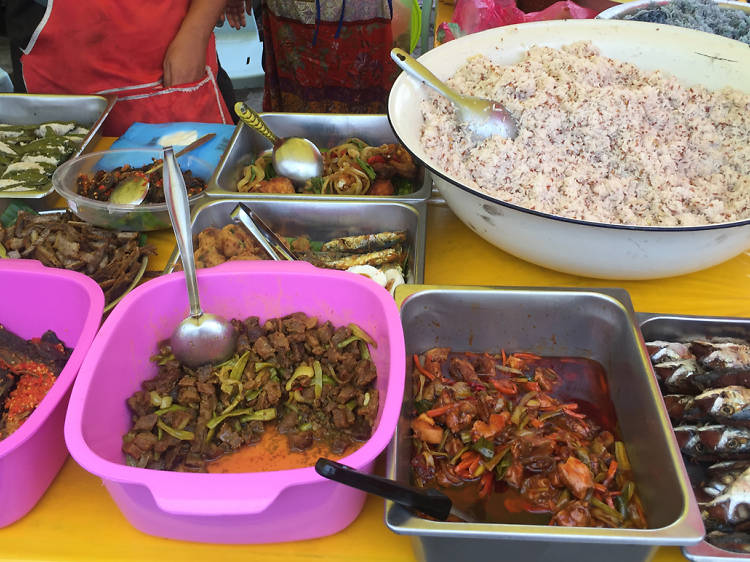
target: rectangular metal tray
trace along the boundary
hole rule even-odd
[[[715,317],[680,315],[672,315],[653,313],[637,313],[637,319],[643,335],[644,341],[676,339],[680,340],[695,337],[734,337],[750,341],[750,319],[727,317]],[[743,554],[729,551],[718,548],[703,540],[699,544],[683,548],[683,553],[687,558],[696,562],[725,562],[729,560],[750,560],[750,554]]]
[[[260,115],[271,130],[279,137],[297,136],[307,138],[320,147],[332,147],[349,137],[357,137],[372,145],[398,142],[385,114],[316,114],[266,113]],[[270,194],[239,193],[236,188],[242,169],[256,158],[264,150],[271,148],[271,143],[259,133],[240,123],[237,127],[208,186],[207,192],[209,196],[229,196],[249,199],[268,198]],[[326,195],[313,194],[271,195],[271,198],[282,200],[299,199],[307,201],[314,199],[337,201],[397,201],[422,207],[432,192],[432,182],[430,174],[419,164],[418,191],[407,195],[378,196]]]
[[[52,121],[74,121],[90,129],[73,158],[92,149],[101,136],[100,128],[116,101],[114,97],[94,95],[58,95],[36,94],[0,94],[0,123],[19,125],[39,124]],[[22,199],[25,204],[36,209],[49,208],[55,194],[51,184],[47,189],[18,192],[0,192],[0,212],[8,205],[11,199]]]
[[[336,237],[399,230],[407,230],[409,245],[407,267],[405,274],[406,283],[422,283],[424,276],[424,264],[426,221],[424,212],[411,205],[390,201],[375,201],[365,205],[352,201],[313,201],[293,199],[213,199],[209,199],[192,212],[191,229],[194,238],[204,229],[210,226],[220,228],[233,222],[229,214],[240,201],[246,204],[272,229],[279,235],[295,237],[307,234],[311,240],[328,240]],[[172,271],[179,256],[176,246],[165,267],[165,273]]]
[[[523,350],[543,355],[584,356],[600,362],[606,372],[619,427],[633,466],[635,479],[650,526],[648,530],[584,528],[484,523],[441,522],[424,519],[391,502],[386,502],[386,524],[393,532],[410,535],[418,560],[429,562],[457,560],[605,560],[609,562],[648,560],[659,545],[693,545],[703,538],[703,526],[650,364],[636,324],[628,293],[617,289],[492,288],[453,289],[445,287],[417,292],[404,300],[401,309],[407,357],[435,346],[447,346],[458,350],[477,351]],[[407,380],[404,409],[388,457],[387,477],[405,484],[410,483],[411,427],[406,412],[412,398],[411,383]],[[414,288],[406,286],[397,288],[397,299]]]

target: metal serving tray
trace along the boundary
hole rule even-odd
[[[100,129],[103,122],[111,110],[115,102],[115,98],[95,95],[57,95],[35,94],[0,94],[0,123],[19,125],[39,124],[54,121],[62,122],[74,121],[90,129],[80,146],[71,158],[91,150],[101,136]],[[7,206],[11,199],[23,199],[24,203],[35,209],[47,209],[55,198],[54,190],[51,183],[48,188],[21,192],[0,192],[0,212]]]
[[[625,442],[650,528],[646,530],[626,529],[580,528],[511,524],[441,522],[422,519],[392,502],[386,502],[386,525],[396,533],[411,535],[417,560],[431,562],[462,560],[606,560],[610,562],[648,560],[659,545],[683,545],[699,543],[703,536],[703,526],[649,361],[637,327],[628,294],[622,290],[532,288],[460,289],[440,288],[418,292],[404,299],[401,309],[407,357],[435,346],[448,346],[458,350],[501,352],[522,350],[543,355],[584,356],[598,361],[606,371],[621,435]],[[405,395],[405,405],[388,457],[387,477],[409,484],[411,444],[408,410],[412,398],[409,367]],[[413,288],[397,288],[397,297]]]
[[[271,130],[280,137],[296,136],[307,138],[320,147],[332,147],[349,137],[357,137],[372,145],[398,142],[385,114],[316,114],[266,113],[260,115]],[[240,123],[236,129],[209,184],[207,191],[209,196],[230,196],[250,199],[259,198],[269,198],[268,194],[238,193],[236,186],[243,168],[254,160],[261,152],[272,147],[271,143],[259,133]],[[307,201],[314,199],[344,201],[395,201],[420,206],[430,197],[432,190],[431,176],[419,164],[418,190],[412,194],[397,196],[366,196],[303,194],[269,196],[279,200],[300,199]]]
[[[750,319],[723,317],[709,317],[678,315],[670,315],[651,313],[637,313],[637,319],[645,341],[674,339],[681,340],[694,337],[734,337],[750,341]],[[683,548],[683,553],[687,558],[696,562],[725,562],[729,560],[750,560],[750,554],[743,554],[724,550],[703,541],[696,545]]]
[[[191,229],[194,238],[204,229],[210,226],[220,228],[232,222],[230,214],[239,202],[245,203],[272,229],[279,235],[295,237],[306,234],[313,240],[328,240],[336,237],[399,230],[407,230],[409,245],[407,266],[405,276],[407,283],[423,283],[426,223],[424,213],[413,206],[391,201],[374,201],[366,205],[352,201],[314,201],[294,199],[277,199],[232,199],[208,200],[195,209],[192,214]],[[179,251],[176,246],[165,268],[165,274],[172,271],[179,257]]]

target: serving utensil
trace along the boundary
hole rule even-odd
[[[309,179],[321,176],[323,172],[323,158],[317,146],[308,139],[296,137],[281,138],[274,134],[258,114],[241,101],[236,103],[234,109],[239,118],[249,127],[257,131],[269,140],[273,146],[272,162],[277,175],[289,178],[294,184],[302,184]]]
[[[150,188],[149,175],[160,169],[164,164],[163,160],[161,163],[155,165],[144,172],[134,172],[117,184],[110,195],[109,201],[116,204],[121,204],[138,205],[144,201]],[[175,156],[175,159],[201,146],[211,140],[215,137],[215,133],[209,133],[199,138],[179,151]]]
[[[316,472],[322,476],[340,483],[395,502],[409,509],[418,511],[442,521],[446,520],[449,515],[453,515],[467,522],[477,522],[475,518],[453,506],[452,501],[448,496],[434,489],[428,489],[422,492],[388,479],[364,473],[342,464],[325,458],[319,458],[315,466]]]
[[[231,218],[239,221],[253,236],[269,255],[274,260],[278,261],[285,259],[290,261],[301,260],[300,256],[295,253],[292,249],[287,247],[276,233],[256,214],[246,204],[240,203],[230,213]]]
[[[477,97],[459,94],[440,80],[430,71],[405,51],[399,48],[392,48],[391,57],[401,69],[429,86],[450,100],[456,109],[459,121],[464,122],[472,133],[474,140],[478,142],[495,135],[499,135],[505,138],[512,139],[518,135],[518,125],[512,114],[499,102]]]
[[[190,211],[187,193],[183,177],[172,148],[164,148],[164,191],[169,214],[182,259],[190,306],[190,315],[177,326],[170,339],[172,350],[176,359],[190,367],[195,367],[209,363],[219,363],[229,358],[236,349],[236,333],[230,322],[218,315],[203,312],[200,306],[190,224]]]

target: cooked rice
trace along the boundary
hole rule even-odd
[[[503,67],[480,55],[472,58],[447,82],[460,93],[501,101],[518,119],[521,131],[514,141],[495,136],[478,144],[472,142],[469,132],[456,121],[452,104],[436,93],[421,105],[426,122],[422,130],[422,145],[437,167],[467,185],[512,204],[561,216],[604,223],[653,226],[694,226],[750,218],[750,95],[729,88],[713,93],[700,86],[684,87],[673,76],[660,72],[642,72],[634,65],[603,57],[590,42],[579,42],[559,49],[532,47],[521,62]]]

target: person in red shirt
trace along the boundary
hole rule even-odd
[[[133,122],[162,122],[185,121],[232,123],[232,118],[217,83],[218,68],[213,29],[225,9],[225,0],[174,0],[166,1],[140,0],[47,0],[44,14],[24,49],[21,59],[23,78],[28,93],[71,94],[100,94],[117,96],[117,102],[104,124],[103,134],[119,137]],[[13,11],[13,0],[9,0],[8,13]]]

